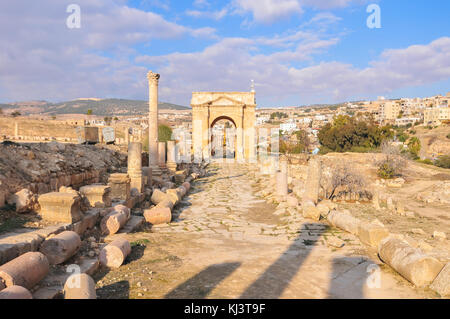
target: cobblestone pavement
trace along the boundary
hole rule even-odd
[[[156,226],[151,231],[129,235],[131,241],[148,242],[144,251],[121,270],[107,274],[99,284],[101,295],[106,298],[112,296],[104,286],[113,285],[122,279],[128,282],[128,297],[135,298],[413,298],[436,297],[431,291],[414,288],[409,283],[380,262],[377,257],[366,250],[354,236],[315,222],[304,219],[296,209],[289,209],[281,215],[275,214],[277,207],[254,195],[263,187],[250,178],[249,166],[233,164],[211,164],[207,176],[194,182],[190,192],[174,210],[174,219],[170,225]]]

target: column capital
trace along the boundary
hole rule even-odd
[[[147,74],[147,77],[149,81],[154,81],[158,82],[160,78],[160,74],[155,73],[151,71],[150,70]]]

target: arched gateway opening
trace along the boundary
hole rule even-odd
[[[235,138],[229,141],[234,141],[234,158],[239,161],[251,161],[255,159],[255,134],[254,130],[255,122],[255,111],[256,105],[255,96],[255,92],[193,92],[192,97],[191,104],[193,111],[193,137],[194,159],[197,162],[210,159],[213,153],[217,155],[217,148],[213,151],[213,145],[218,146],[221,142],[216,138],[211,139],[214,127],[223,120],[233,125],[235,129]],[[226,143],[226,134],[224,137]]]
[[[236,142],[237,134],[236,125],[232,119],[225,116],[221,116],[214,120],[211,125],[210,129],[211,133],[211,159],[236,159]]]

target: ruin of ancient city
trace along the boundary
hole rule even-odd
[[[450,47],[450,2],[428,1],[241,0],[219,1],[43,0],[39,1],[5,0],[0,3],[1,38],[0,63],[0,299],[189,299],[175,317],[202,313],[203,318],[219,317],[221,310],[230,317],[268,314],[271,306],[263,300],[282,299],[450,299]],[[228,309],[194,302],[207,299],[236,301]],[[253,300],[240,308],[239,300]]]

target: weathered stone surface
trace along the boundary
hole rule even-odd
[[[442,269],[444,265],[436,259],[426,255],[419,249],[414,248],[404,241],[393,236],[389,236],[381,241],[378,248],[378,252],[381,260],[389,265],[410,282],[419,287],[425,286],[433,282]]]
[[[38,200],[41,208],[40,210],[40,214],[44,220],[55,222],[68,223],[74,223],[80,221],[83,215],[80,209],[80,198],[78,195],[69,193],[58,193],[54,192],[41,195]]]
[[[65,231],[49,239],[45,240],[42,244],[40,248],[40,252],[44,254],[48,259],[49,263],[53,265],[62,263],[74,255],[79,249],[81,245],[81,241],[80,237],[76,232],[72,231]]]
[[[130,178],[130,187],[131,191],[135,190],[139,193],[142,193],[144,184],[144,181],[142,173],[142,143],[137,142],[133,142],[128,144],[128,174]]]
[[[321,216],[325,218],[327,218],[328,214],[329,214],[330,210],[329,206],[321,202],[316,206],[319,211]]]
[[[145,210],[144,213],[145,220],[149,223],[155,225],[167,223],[170,223],[172,218],[172,214],[170,208],[160,208],[156,207],[149,210]]]
[[[167,141],[167,168],[168,168],[170,172],[175,173],[177,169],[176,156],[176,150],[177,152],[175,141]]]
[[[115,240],[106,246],[101,250],[99,258],[102,265],[111,268],[117,268],[121,266],[131,251],[131,247],[129,242],[126,239],[120,238]]]
[[[109,235],[117,233],[126,223],[128,220],[128,216],[126,212],[120,211],[118,212],[114,212],[108,215],[103,218],[100,224],[101,230],[103,235]]]
[[[16,211],[16,212],[20,213],[24,213],[29,212],[33,210],[33,206],[35,203],[35,197],[31,191],[27,189],[22,189],[22,190],[14,194],[10,195],[8,199],[7,198],[7,203],[10,205],[15,205]],[[2,206],[4,205],[0,205],[0,207]]]
[[[191,186],[190,182],[186,182],[188,181],[184,182],[182,185],[186,190],[186,192],[190,192],[189,191],[191,187]]]
[[[287,196],[288,192],[287,173],[285,172],[278,171],[276,174],[276,194],[280,196]]]
[[[345,246],[345,242],[342,240],[334,236],[330,236],[332,237],[327,237],[326,242],[329,247],[340,248],[344,247]]]
[[[303,217],[312,219],[316,221],[320,220],[320,217],[321,215],[319,210],[311,200],[307,201],[304,201],[302,204]]]
[[[131,180],[128,174],[117,173],[115,174],[111,174],[108,180],[108,184],[111,188],[111,198],[114,199],[124,200],[126,201],[130,198],[131,186],[130,187]]]
[[[186,176],[186,170],[182,170],[180,171],[176,171],[174,176],[176,184],[181,184],[185,182]]]
[[[23,287],[15,285],[16,286],[12,286],[0,291],[0,300],[10,299],[14,300],[25,299],[32,299],[32,296],[29,290]]]
[[[433,234],[433,238],[435,238],[435,239],[443,241],[444,240],[447,238],[445,233],[444,232],[434,231]]]
[[[385,238],[389,236],[388,230],[384,227],[380,225],[373,223],[369,223],[365,222],[359,224],[358,232],[358,236],[362,243],[374,248],[378,248],[379,243]]]
[[[361,221],[354,217],[349,213],[337,211],[331,211],[327,218],[330,223],[334,226],[344,230],[355,235],[359,234],[358,233],[359,227]]]
[[[168,189],[166,192],[170,200],[173,204],[174,206],[177,205],[182,198],[180,191],[177,189]]]
[[[296,197],[292,195],[288,195],[286,198],[286,200],[288,207],[297,207],[299,205],[299,201],[298,201],[297,197]]]
[[[155,189],[153,192],[151,199],[152,203],[156,205],[164,201],[169,200],[167,194],[158,189]]]
[[[31,289],[46,276],[49,270],[49,263],[47,257],[41,253],[37,252],[28,252],[1,266],[0,267],[0,281],[7,287],[16,285]]]
[[[172,211],[174,206],[172,201],[168,199],[165,200],[161,202],[157,205],[156,204],[155,208],[168,208]]]
[[[322,167],[321,160],[316,157],[310,159],[308,167],[308,175],[306,180],[305,191],[303,198],[305,200],[310,200],[317,204],[319,197],[320,184]]]
[[[111,187],[102,185],[89,185],[80,188],[80,193],[86,197],[91,207],[98,207],[102,208],[111,206]]]
[[[405,209],[403,201],[399,200],[398,200],[396,204],[396,210],[397,214],[402,215],[406,214],[405,213]]]
[[[450,297],[450,263],[447,263],[435,279],[430,287],[432,289],[438,293],[443,297]]]
[[[81,274],[74,274],[69,277],[66,282],[64,286],[64,299],[96,299],[96,291],[95,287],[96,285],[93,279],[88,275],[83,273]]]
[[[180,196],[183,197],[185,196],[187,192],[184,186],[181,186],[177,188],[178,192],[182,195]]]

